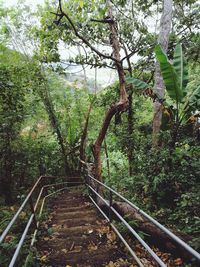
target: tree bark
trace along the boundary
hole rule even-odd
[[[168,250],[168,251],[172,251],[177,253],[187,258],[187,257],[191,257],[184,249],[179,246],[159,228],[149,221],[139,212],[128,204],[124,202],[115,202],[114,201],[113,206],[120,215],[130,221],[136,221],[138,230],[142,231],[150,236],[147,238],[153,243],[160,247],[161,247]],[[180,238],[187,242],[191,241],[191,236],[178,232],[177,232],[173,234],[175,234]]]
[[[127,147],[128,151],[128,155],[129,169],[129,176],[131,177],[133,174],[133,166],[132,168],[133,160],[133,150],[132,141],[133,125],[133,111],[132,107],[133,97],[133,92],[129,92],[128,101],[129,99],[128,116],[128,131],[129,139],[131,143],[131,145]]]
[[[110,166],[109,157],[107,145],[106,140],[105,138],[104,142],[104,146],[106,158],[107,170],[109,180],[111,178],[110,173]]]
[[[11,150],[12,146],[11,144],[12,140],[10,133],[6,133],[5,146],[5,150],[6,152],[4,158],[4,167],[5,173],[3,174],[2,185],[2,186],[5,202],[6,205],[10,205],[13,204],[13,185],[14,183],[12,175],[13,165],[12,148]]]
[[[91,102],[87,113],[84,127],[82,133],[80,145],[80,159],[85,162],[86,161],[85,148],[87,135],[88,129],[89,120],[91,111],[92,109],[93,102]]]
[[[173,3],[172,5],[172,0],[163,0],[163,10],[160,22],[160,30],[158,38],[158,42],[166,53],[168,46],[169,36],[171,28],[172,20],[172,9]],[[153,147],[157,147],[158,145],[158,137],[160,130],[161,123],[162,117],[162,106],[161,104],[157,99],[154,103],[154,108],[153,129]],[[155,64],[155,87],[154,89],[156,94],[159,95],[159,98],[164,98],[165,88],[163,80],[160,69],[159,63],[157,61]]]
[[[98,136],[93,146],[93,150],[95,169],[95,178],[99,180],[100,181],[102,181],[101,174],[101,147],[105,137],[112,118],[118,112],[122,112],[127,110],[128,104],[128,99],[125,86],[125,75],[121,60],[120,59],[120,44],[118,35],[118,31],[117,24],[114,19],[112,10],[112,6],[110,2],[111,1],[107,1],[108,9],[108,14],[109,18],[114,22],[110,23],[109,22],[110,34],[111,32],[110,38],[113,51],[113,56],[115,60],[116,67],[118,75],[120,90],[120,97],[119,102],[116,103],[112,105],[109,109],[106,114],[101,128]]]
[[[64,170],[66,175],[68,175],[70,169],[67,160],[66,145],[65,145],[63,137],[57,120],[54,109],[47,91],[47,88],[43,88],[44,91],[41,93],[40,94],[42,100],[45,106],[46,110],[48,114],[51,125],[57,136],[58,144],[59,144],[62,155],[64,166]]]
[[[133,127],[133,114],[134,116],[132,104],[133,104],[133,92],[134,88],[132,84],[130,84],[130,90],[128,94],[129,105],[128,106],[128,136],[130,141],[131,139],[131,143],[132,145],[133,139],[132,141]],[[129,176],[132,176],[133,174],[133,169],[132,165],[133,161],[133,146],[131,145],[128,145],[127,148],[128,164],[128,168]],[[126,47],[124,43],[123,45],[124,51],[127,58],[128,70],[130,77],[132,77],[132,72],[133,72],[131,64],[130,59],[128,56],[128,52]]]

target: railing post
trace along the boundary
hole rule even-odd
[[[90,196],[90,190],[88,184],[89,186],[89,179],[90,179],[87,173],[85,176],[85,183],[87,187],[87,191],[89,196]]]
[[[111,225],[112,221],[112,212],[111,208],[113,203],[113,192],[111,191],[109,191],[109,222]]]
[[[35,211],[32,199],[31,195],[29,201],[29,202],[32,214],[34,214],[33,220],[35,225],[36,230],[37,228],[37,222],[36,218]]]

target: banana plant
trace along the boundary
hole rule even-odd
[[[160,45],[155,46],[155,52],[156,58],[160,65],[161,72],[166,89],[167,93],[173,104],[172,105],[168,104],[167,100],[161,98],[157,95],[156,97],[162,101],[163,105],[163,118],[165,118],[165,124],[166,122],[166,115],[168,118],[168,125],[170,123],[173,127],[175,123],[179,127],[182,123],[186,122],[195,111],[200,109],[200,85],[191,93],[187,92],[188,78],[187,64],[183,54],[182,46],[181,44],[177,44],[174,51],[173,61],[171,62],[168,58],[166,54],[163,50]],[[132,84],[136,90],[142,92],[150,88],[148,84],[135,78],[129,77],[127,79],[127,83]]]

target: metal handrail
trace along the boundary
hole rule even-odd
[[[200,260],[200,254],[196,251],[190,246],[174,234],[168,229],[153,218],[135,205],[120,194],[111,188],[106,185],[105,185],[90,175],[89,176],[89,177],[105,187],[109,190],[113,192],[113,193],[124,201],[136,210],[138,210],[136,211],[144,216],[144,217],[150,221],[160,229],[172,239],[186,250],[195,257],[199,260]]]
[[[146,219],[156,226],[161,230],[170,238],[187,251],[193,258],[199,262],[200,262],[200,254],[178,237],[174,234],[171,231],[154,219],[149,215],[135,205],[113,189],[96,179],[92,176],[89,174],[87,174],[87,177],[100,185],[105,188],[110,192],[111,198],[113,194],[115,195],[135,209],[138,213],[142,214]],[[110,202],[113,202],[111,201],[107,201],[93,188],[88,184],[88,188],[99,197],[100,197],[103,202],[109,207],[109,213],[114,212],[117,217],[125,224],[132,233],[133,234],[134,229],[130,226],[114,208]],[[151,255],[157,262],[160,266],[165,266],[167,265],[162,265],[162,263],[157,261],[154,256],[155,253],[151,251],[146,247],[146,248]],[[135,231],[134,236],[138,239],[135,234],[136,233]],[[83,165],[87,165],[83,162],[82,161]],[[144,242],[142,239],[143,247],[144,245],[143,241]],[[139,240],[140,242],[141,244],[141,240]],[[147,245],[148,247],[147,243],[145,246]]]
[[[130,253],[133,257],[139,266],[140,267],[144,267],[144,266],[141,262],[140,260],[135,253],[130,247],[129,245],[117,229],[114,225],[114,224],[110,222],[110,225],[117,234],[126,247],[128,249]],[[109,217],[107,216],[97,204],[94,199],[90,196],[89,197],[93,203],[96,207],[106,219],[108,221],[110,221]]]
[[[36,220],[36,213],[38,205],[44,191],[44,189],[51,186],[69,184],[82,184],[82,182],[64,182],[52,184],[44,185],[41,189],[38,195],[35,205],[33,206],[32,200],[32,196],[35,190],[38,186],[42,179],[47,178],[60,178],[62,177],[48,176],[40,176],[25,199],[12,219],[3,232],[0,237],[0,244],[1,244],[16,221],[20,214],[23,210],[28,202],[30,202],[31,210],[31,214],[26,225],[24,230],[18,243],[16,249],[10,262],[9,267],[13,267],[15,265],[16,261],[24,242],[27,235],[29,229],[33,221],[35,221],[35,230],[38,230],[37,229],[39,225],[39,221]],[[44,203],[45,197],[44,197],[42,206],[40,210],[39,217],[40,218]],[[31,245],[33,245],[34,241],[32,237]],[[34,237],[37,232],[37,231],[35,231],[33,237]]]
[[[167,267],[166,265],[155,253],[148,245],[136,232],[123,218],[115,209],[111,206],[110,205],[107,200],[106,200],[97,192],[89,185],[86,185],[106,204],[114,213],[115,213],[120,220],[129,230],[136,238],[145,248],[153,258],[159,265],[159,266],[163,267]]]
[[[27,196],[18,210],[6,228],[2,234],[1,233],[0,240],[0,244],[2,243],[9,231],[17,219],[19,215],[22,211],[28,202],[35,189],[43,177],[44,176],[40,176],[36,182]]]

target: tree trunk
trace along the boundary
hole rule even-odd
[[[132,138],[133,130],[133,106],[132,108],[133,100],[133,92],[134,88],[132,84],[130,86],[130,90],[128,96],[129,103],[128,110],[128,139],[130,140],[131,144],[127,146],[128,165],[129,176],[132,176],[133,174],[133,170],[132,166],[133,160],[133,149],[132,142],[133,142]],[[128,52],[126,47],[124,43],[123,45],[123,49],[124,47],[125,54],[127,58],[128,70],[130,77],[134,76],[132,74],[132,72],[133,72],[131,64],[130,59],[128,56]]]
[[[169,36],[171,28],[172,20],[172,0],[163,0],[163,10],[160,22],[160,30],[158,38],[158,42],[166,53],[168,46]],[[154,108],[153,129],[153,147],[157,147],[158,145],[158,137],[160,129],[162,117],[162,106],[161,104],[157,99],[154,103]],[[155,93],[159,95],[160,99],[164,97],[165,89],[163,79],[161,74],[160,67],[158,62],[156,62],[155,67]]]
[[[12,195],[13,190],[13,186],[14,182],[12,178],[12,172],[13,166],[12,157],[11,142],[11,138],[10,133],[7,133],[6,135],[5,146],[6,144],[5,149],[6,151],[4,159],[4,167],[5,173],[3,174],[2,185],[2,186],[5,202],[6,205],[10,205],[13,204],[13,193]]]
[[[133,92],[130,92],[128,98],[129,102],[128,113],[128,135],[130,136],[128,136],[131,143],[131,145],[127,147],[128,151],[128,155],[129,169],[129,176],[132,176],[133,174],[133,170],[132,166],[133,162],[133,150],[132,141],[133,125],[133,113],[132,104]]]
[[[111,178],[110,173],[110,165],[108,151],[106,140],[105,138],[104,141],[104,146],[106,158],[107,170],[109,180]]]
[[[82,161],[86,161],[85,148],[87,135],[88,129],[88,127],[90,115],[92,108],[93,102],[91,102],[88,110],[86,118],[84,127],[82,133],[80,145],[80,158]]]
[[[107,1],[108,7],[108,15],[112,21],[109,25],[111,35],[111,43],[113,51],[113,56],[115,59],[115,63],[118,74],[120,90],[120,97],[119,102],[116,103],[112,105],[106,113],[103,123],[98,136],[93,146],[93,150],[95,169],[95,178],[99,180],[100,181],[102,181],[101,174],[101,152],[102,142],[103,142],[110,124],[111,120],[116,113],[122,112],[127,110],[128,104],[128,100],[126,92],[125,83],[125,75],[121,60],[120,59],[120,46],[118,34],[117,24],[114,20],[113,14],[112,11],[112,6],[110,2],[111,1]]]
[[[58,144],[59,144],[62,155],[64,166],[65,174],[68,175],[70,169],[67,160],[66,145],[64,142],[64,141],[58,122],[55,113],[55,111],[51,102],[50,98],[48,94],[47,88],[44,88],[44,91],[41,93],[40,94],[43,102],[45,106],[46,110],[48,114],[51,125],[57,136]]]
[[[175,252],[187,258],[187,257],[191,256],[182,248],[179,246],[159,228],[149,221],[139,212],[128,204],[124,202],[115,202],[114,201],[113,206],[116,210],[122,217],[127,217],[125,218],[129,221],[136,221],[138,230],[142,231],[150,236],[146,238],[151,242],[162,248],[169,250],[167,251]],[[175,234],[185,241],[185,242],[189,242],[192,238],[189,235],[178,232],[177,232],[173,234]]]

